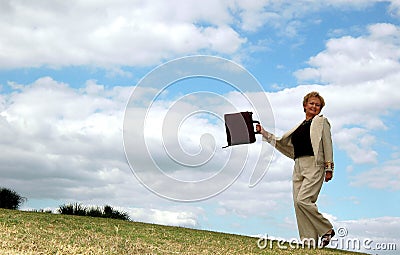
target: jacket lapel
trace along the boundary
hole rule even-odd
[[[311,142],[315,158],[316,157],[317,157],[319,149],[319,146],[322,135],[322,130],[323,120],[322,116],[315,116],[313,120],[310,127],[310,134]]]
[[[282,136],[281,140],[285,141],[287,143],[290,141],[291,144],[291,136],[294,131],[303,123],[301,121],[300,123],[287,132]],[[287,141],[285,140],[290,139]]]

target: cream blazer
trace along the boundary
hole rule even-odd
[[[327,118],[322,115],[318,115],[313,118],[311,123],[310,130],[310,134],[311,142],[316,162],[316,165],[323,165],[326,171],[333,171],[333,150],[330,127],[330,124]],[[268,142],[278,150],[289,158],[294,159],[294,149],[293,145],[291,141],[291,136],[296,129],[303,123],[301,122],[289,131],[279,138],[272,134],[264,130],[260,131],[263,136],[263,140]]]

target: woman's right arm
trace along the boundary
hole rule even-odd
[[[263,137],[263,140],[267,142],[273,146],[279,151],[286,156],[292,159],[294,158],[294,149],[289,136],[289,134],[293,131],[290,131],[290,133],[285,133],[284,137],[278,138],[273,134],[263,129],[263,128],[260,124],[256,124],[256,131],[261,133]]]
[[[260,133],[263,137],[263,140],[267,141],[269,143],[273,142],[274,140],[275,142],[275,136],[271,133],[267,132],[269,131],[264,130],[262,126],[259,124],[257,124],[256,127],[256,131]]]

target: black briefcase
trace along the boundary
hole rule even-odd
[[[254,130],[254,123],[260,123],[260,122],[252,119],[252,112],[240,112],[238,113],[224,114],[225,125],[228,145],[222,148],[234,145],[255,143],[256,139],[255,134],[260,134]]]

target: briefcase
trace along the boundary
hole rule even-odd
[[[260,122],[252,119],[252,112],[248,112],[244,112],[225,114],[224,117],[227,140],[228,145],[222,148],[230,146],[242,144],[250,144],[255,142],[256,140],[255,134],[260,134],[254,130],[254,123],[260,123]]]

